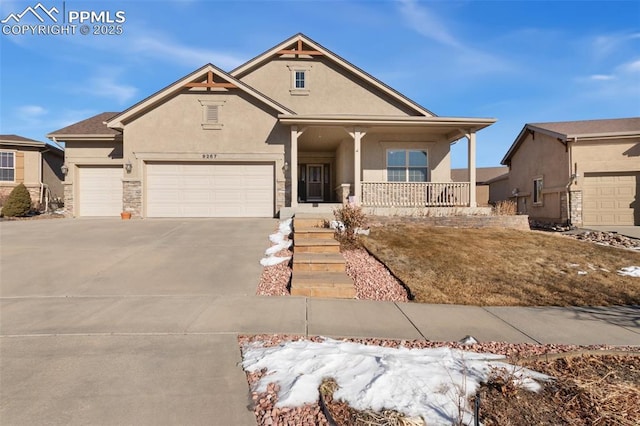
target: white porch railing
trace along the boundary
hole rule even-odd
[[[362,205],[371,207],[468,207],[470,202],[469,195],[470,182],[449,182],[445,183],[435,182],[362,182]]]

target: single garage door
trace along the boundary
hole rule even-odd
[[[117,216],[122,212],[123,200],[123,170],[121,166],[113,167],[90,167],[87,166],[79,168],[78,178],[79,180],[78,185],[79,207],[78,211],[80,216]]]
[[[640,189],[640,172],[630,172],[628,173],[603,173],[585,174],[583,193],[583,225],[639,225],[640,207],[639,193]]]
[[[274,164],[173,164],[148,164],[146,170],[146,189],[147,201],[146,216],[151,217],[274,217]]]

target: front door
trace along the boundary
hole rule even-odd
[[[311,164],[307,166],[307,201],[323,201],[323,190],[324,186],[323,184],[324,180],[323,175],[324,168],[323,165]]]

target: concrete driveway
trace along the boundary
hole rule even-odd
[[[584,229],[587,229],[596,231],[609,232],[615,232],[619,234],[638,239],[640,239],[640,226],[589,226]]]
[[[276,220],[232,219],[206,220],[152,220],[62,219],[0,223],[0,422],[7,425],[70,424],[204,424],[239,425],[256,423],[248,408],[248,390],[242,369],[238,365],[240,357],[235,334],[210,332],[220,314],[226,317],[243,314],[227,307],[224,302],[230,298],[236,302],[255,292],[261,270],[259,260],[269,243],[267,237],[275,228]]]

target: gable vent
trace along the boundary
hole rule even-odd
[[[218,116],[219,112],[218,105],[207,105],[206,108],[206,121],[209,123],[217,123],[218,121]]]

